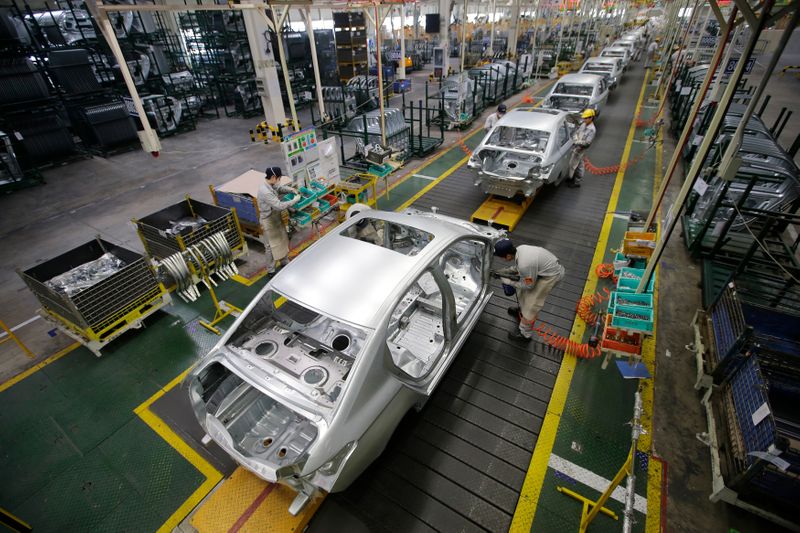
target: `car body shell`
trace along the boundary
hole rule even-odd
[[[236,461],[267,481],[283,483],[295,489],[304,502],[320,489],[330,492],[344,490],[381,453],[398,423],[410,408],[423,405],[450,366],[492,294],[489,288],[489,272],[494,242],[505,232],[444,216],[410,210],[400,213],[365,210],[325,235],[271,279],[185,380],[193,410],[205,433]],[[410,246],[410,253],[397,252],[401,246]],[[362,228],[383,229],[364,233]],[[380,234],[379,241],[366,238]]]
[[[607,102],[609,93],[609,87],[604,77],[600,75],[585,73],[575,73],[562,76],[554,85],[549,94],[545,97],[542,107],[559,109],[573,113],[578,113],[588,108],[594,109],[598,116]],[[582,94],[574,94],[576,90]]]
[[[610,46],[603,49],[600,54],[600,57],[616,57],[622,59],[624,68],[627,68],[631,60],[631,55],[629,50],[625,48],[621,47],[614,47]]]
[[[638,41],[634,38],[629,39],[621,38],[612,43],[608,48],[619,48],[617,47],[625,48],[628,50],[631,57],[635,56],[635,54],[638,48]]]
[[[597,56],[588,58],[578,73],[595,74],[602,75],[606,80],[612,90],[617,87],[622,78],[624,65],[622,58],[610,57],[601,57]]]
[[[489,131],[468,161],[468,167],[475,171],[474,183],[486,193],[511,198],[518,194],[530,197],[545,184],[559,185],[569,175],[569,161],[573,151],[572,135],[578,125],[578,119],[570,113],[553,109],[519,108],[509,112]],[[532,141],[536,136],[536,132],[543,132],[547,134],[546,146]]]

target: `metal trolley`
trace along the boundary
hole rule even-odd
[[[154,259],[162,259],[176,252],[181,252],[202,240],[218,232],[223,233],[236,259],[247,254],[247,246],[235,210],[200,202],[187,197],[186,199],[140,219],[133,220],[146,251]],[[167,231],[172,227],[173,222],[188,217],[203,217],[207,222],[197,229],[172,234]]]
[[[144,256],[98,238],[34,267],[17,271],[42,305],[41,314],[67,335],[82,343],[99,357],[102,348],[127,330],[140,327],[144,319],[171,301],[170,295],[159,281]],[[95,260],[109,252],[125,264],[121,269],[91,286],[70,296],[47,285],[48,281],[81,265]]]

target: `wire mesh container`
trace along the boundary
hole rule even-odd
[[[36,266],[17,271],[41,304],[45,313],[91,348],[97,348],[129,328],[134,327],[145,317],[170,301],[165,289],[159,282],[144,256],[101,239],[97,238],[89,242]],[[105,258],[112,262],[112,266],[101,263]],[[68,280],[61,283],[54,283],[57,279]]]
[[[140,237],[148,254],[154,259],[162,259],[176,252],[182,251],[217,232],[222,232],[236,257],[243,255],[248,251],[236,213],[230,209],[200,202],[187,197],[186,199],[140,219],[134,220]],[[208,260],[213,262],[213,257],[208,256]]]

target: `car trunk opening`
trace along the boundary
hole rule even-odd
[[[266,395],[220,363],[213,363],[202,372],[191,386],[193,390],[203,401],[194,407],[200,410],[201,420],[205,419],[207,432],[218,442],[226,444],[233,451],[245,459],[245,464],[264,478],[275,481],[293,474],[299,473],[305,460],[305,453],[317,437],[317,428],[312,422]]]

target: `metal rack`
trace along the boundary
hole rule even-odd
[[[99,357],[102,348],[127,330],[140,327],[145,318],[172,300],[166,290],[157,280],[155,274],[143,256],[97,238],[90,242],[25,271],[18,270],[19,274],[42,305],[42,315],[69,336],[81,342]],[[108,252],[125,264],[122,268],[87,288],[71,295],[49,286],[47,282],[53,278],[88,262],[96,260]]]
[[[186,199],[140,219],[133,220],[146,251],[152,259],[160,260],[177,252],[182,252],[213,234],[220,232],[224,235],[235,258],[247,254],[247,248],[235,210],[202,203],[187,197]],[[170,231],[176,221],[188,218],[197,220],[199,216],[205,221],[189,231]],[[213,263],[213,257],[207,257],[209,261]]]
[[[368,74],[368,56],[366,30],[366,20],[363,12],[356,12],[346,11],[333,13],[335,39],[336,43],[338,68],[341,81],[345,82],[355,76]]]
[[[258,93],[254,67],[242,13],[238,11],[203,11],[179,13],[178,22],[186,47],[189,61],[198,83],[205,95],[213,101],[216,106],[221,106],[227,116],[240,116],[247,118],[261,114],[262,104]]]

